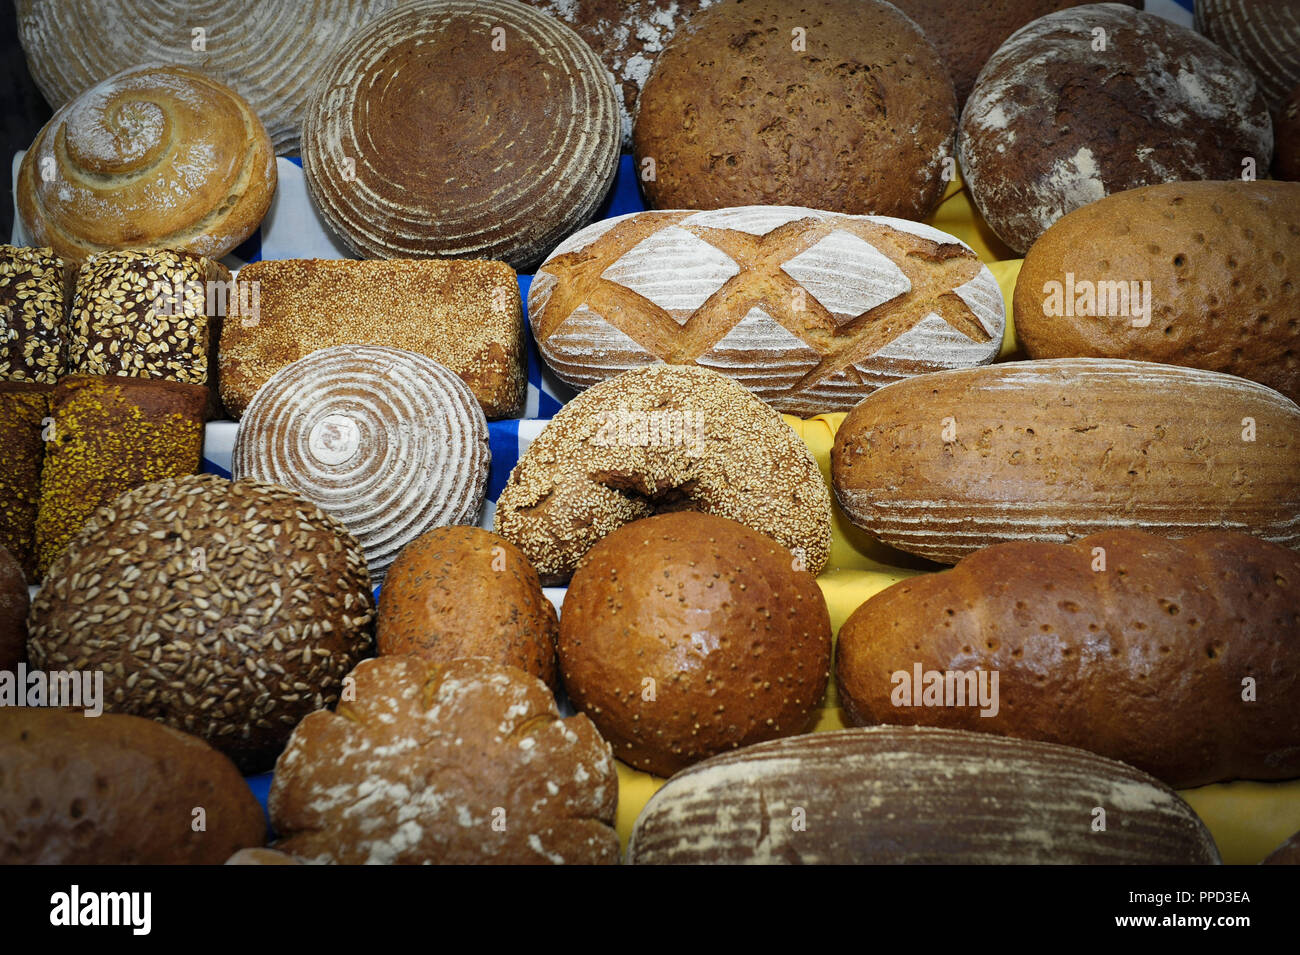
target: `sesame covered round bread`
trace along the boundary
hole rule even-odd
[[[311,863],[366,864],[617,864],[620,846],[613,827],[619,783],[610,748],[585,715],[561,718],[553,695],[541,681],[515,668],[479,658],[461,659],[441,665],[411,656],[390,656],[362,662],[353,672],[356,699],[339,703],[336,712],[316,712],[301,722],[277,764],[268,802],[273,828],[281,837],[274,847]]]
[[[830,494],[810,450],[777,413],[733,380],[702,367],[657,364],[625,372],[589,388],[561,410],[520,458],[496,504],[495,531],[519,546],[547,585],[567,583],[583,555],[599,540],[625,524],[663,511],[693,510],[729,517],[769,536],[792,552],[814,576],[824,567],[832,543]]]
[[[331,704],[339,697],[342,678],[372,647],[373,598],[362,552],[344,526],[286,488],[253,481],[229,481],[213,475],[197,475],[150,483],[129,492],[94,514],[53,565],[31,607],[28,651],[33,667],[45,670],[102,670],[105,710],[152,718],[202,738],[231,757],[245,773],[268,770],[296,724],[309,712]]]
[[[432,527],[476,522],[484,499],[490,456],[486,419],[470,388],[449,369],[424,355],[389,347],[349,345],[322,349],[281,369],[258,391],[241,420],[232,456],[234,478],[252,477],[292,488],[344,523],[363,546],[371,576],[378,584],[402,547]]]

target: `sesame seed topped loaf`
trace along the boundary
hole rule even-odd
[[[302,139],[303,168],[311,196],[323,220],[360,258],[497,258],[528,272],[555,244],[591,218],[609,189],[617,169],[620,139],[618,106],[610,76],[590,47],[565,24],[520,3],[497,0],[411,0],[361,29],[330,59],[307,106]]]
[[[734,519],[766,535],[797,554],[811,574],[820,573],[829,555],[831,536],[830,494],[810,450],[778,414],[733,381],[707,369],[659,364],[631,370],[590,388],[561,409],[521,457],[496,503],[495,531],[518,546],[536,568],[544,584],[567,583],[584,554],[599,540],[622,525],[663,511],[696,510]]]
[[[51,394],[54,385],[0,381],[0,485],[0,545],[7,549],[21,567],[25,576],[34,583],[39,580],[36,553],[36,525],[40,494],[40,478],[46,450],[45,437],[48,433]]]
[[[373,598],[362,551],[342,525],[293,492],[274,485],[198,475],[146,484],[93,515],[52,567],[32,606],[28,650],[33,666],[48,670],[103,669],[106,710],[148,717],[200,737],[229,756],[245,773],[268,770],[302,716],[337,701],[344,676],[372,648]]]
[[[412,352],[376,346],[337,346],[316,351],[278,371],[257,393],[242,418],[232,454],[232,475],[274,482],[297,491],[345,524],[362,545],[372,579],[379,584],[403,547],[433,526],[476,523],[484,502],[490,455],[487,425],[478,402],[462,380],[436,361]]]
[[[619,783],[610,749],[585,715],[561,718],[553,696],[540,680],[515,668],[482,659],[460,659],[440,665],[410,656],[390,656],[362,662],[353,672],[356,699],[339,703],[335,712],[316,712],[302,721],[277,763],[268,804],[273,826],[280,837],[274,847],[309,862],[348,864],[617,864],[620,847],[613,826]]]
[[[703,212],[646,211],[596,223],[568,238],[542,264],[529,289],[529,319],[542,356],[563,381],[581,389],[625,370],[658,362],[705,366],[736,380],[779,411],[803,416],[849,409],[875,388],[913,374],[991,362],[999,352],[1006,321],[1004,300],[994,276],[969,247],[952,236],[921,223],[878,217],[840,215],[797,207],[754,206]]]
[[[135,66],[104,80],[61,108],[42,129],[21,161],[16,189],[18,210],[29,236],[71,261],[81,261],[98,251],[128,248],[173,248],[219,259],[255,232],[268,209],[277,183],[276,160],[264,127],[246,101],[227,86],[198,71],[182,67]]]
[[[517,274],[505,263],[484,261],[415,260],[265,260],[245,266],[238,277],[242,295],[251,302],[256,289],[257,315],[224,325],[221,341],[221,392],[226,410],[238,420],[259,388],[283,367],[319,349],[344,344],[381,345],[419,353],[444,365],[468,383],[489,419],[514,417],[523,411],[527,385],[524,323]]]
[[[0,381],[24,381],[53,384],[64,371],[66,340],[66,305],[69,281],[69,268],[53,250],[0,245]]]
[[[117,376],[108,377],[75,375],[61,379],[51,395],[51,421],[41,476],[39,512],[36,523],[38,574],[41,578],[97,507],[112,503],[119,495],[144,483],[195,473],[200,469],[204,436],[203,419],[209,393],[205,387],[177,382]]]

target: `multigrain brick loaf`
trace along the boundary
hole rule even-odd
[[[1135,531],[1115,529],[1066,545],[1037,542],[1007,542],[975,553],[947,572],[916,577],[884,590],[860,606],[839,631],[836,668],[841,706],[855,724],[903,723],[979,731],[1080,747],[1134,766],[1179,789],[1235,779],[1287,779],[1300,775],[1300,553],[1238,532],[1212,532],[1174,541]],[[998,674],[996,707],[923,705],[909,693],[908,705],[898,705],[899,672],[911,688],[918,665],[922,674],[980,671]]]
[[[1218,864],[1219,854],[1203,822],[1171,789],[1132,767],[1078,749],[967,732],[908,727],[882,727],[812,734],[763,743],[709,759],[677,774],[646,803],[630,838],[627,861],[634,864],[747,863],[840,864]]]
[[[448,367],[470,386],[488,418],[508,418],[522,413],[527,387],[524,323],[517,274],[502,262],[427,260],[265,260],[245,266],[238,275],[242,302],[257,303],[256,312],[225,323],[220,344],[221,392],[226,411],[239,420],[258,389],[282,368],[318,349],[339,345],[380,345],[419,353]]]
[[[50,400],[54,385],[20,382],[0,382],[0,469],[0,546],[5,547],[18,562],[27,578],[35,584],[39,579],[36,554],[36,524],[40,493],[40,481],[50,423]]]
[[[70,269],[53,250],[0,245],[0,381],[24,381],[52,385],[64,371],[67,329],[66,314],[70,277]]]

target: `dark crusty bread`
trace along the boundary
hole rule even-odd
[[[67,303],[69,295],[70,267],[51,249],[0,245],[0,381],[23,381],[53,384],[64,371],[67,345]]]
[[[21,568],[12,555],[0,544],[0,671],[14,671],[18,663],[24,659],[27,634],[27,615],[29,608],[29,599],[27,583]]]
[[[763,740],[805,732],[827,686],[832,632],[825,601],[813,578],[787,549],[742,524],[709,514],[678,512],[640,520],[611,533],[586,554],[566,593],[558,646],[562,678],[570,700],[593,720],[621,760],[662,777],[711,755]]]
[[[875,595],[856,610],[839,632],[836,669],[841,705],[854,724],[905,723],[980,731],[1076,746],[1131,764],[1179,789],[1234,779],[1288,779],[1300,773],[1300,553],[1236,532],[1213,532],[1173,541],[1132,530],[1100,533],[1068,545],[1019,541],[987,548],[962,560],[954,569],[901,582]],[[985,671],[998,674],[998,707],[994,713],[972,704],[961,706],[897,705],[895,673],[903,672],[910,687],[917,663],[923,671]]]
[[[314,863],[457,864],[617,864],[619,843],[613,827],[618,787],[614,761],[605,742],[584,715],[561,719],[552,695],[541,681],[515,668],[476,658],[439,665],[407,655],[363,661],[353,672],[356,698],[303,719],[277,765],[268,803],[280,850]]]
[[[1288,839],[1266,857],[1262,864],[1300,865],[1300,831]]]
[[[1282,104],[1275,120],[1275,129],[1276,139],[1274,160],[1272,173],[1274,178],[1292,181],[1300,181],[1300,85],[1297,85]]]
[[[1263,383],[1300,402],[1300,183],[1234,181],[1166,183],[1117,193],[1073,211],[1050,227],[1028,251],[1013,295],[1016,334],[1030,358],[1096,357],[1137,359],[1225,372]],[[1080,290],[1113,289],[1122,282],[1130,307],[1115,309],[1107,290],[1094,306],[1077,307]],[[1150,315],[1136,315],[1134,300],[1147,299]],[[1150,283],[1133,297],[1133,282]],[[1062,315],[1067,295],[1074,305]]]
[[[89,719],[79,711],[35,708],[5,708],[0,715],[0,864],[123,865],[220,864],[237,850],[262,844],[267,826],[259,804],[233,764],[227,758],[197,738],[139,717],[107,714]]]
[[[379,654],[412,654],[439,664],[461,657],[482,656],[525,670],[554,689],[558,685],[554,650],[559,625],[554,607],[544,594],[536,571],[517,547],[500,536],[477,527],[453,526],[429,530],[405,547],[387,573],[380,599],[376,639]]]
[[[40,480],[45,454],[47,429],[53,385],[22,382],[0,382],[0,458],[4,465],[0,470],[0,546],[5,547],[18,562],[27,578],[34,583],[39,580],[36,553],[36,526],[40,493]]]
[[[923,219],[938,205],[945,187],[944,172],[954,147],[956,104],[949,75],[933,46],[914,23],[892,5],[876,0],[808,0],[795,6],[782,0],[731,0],[693,15],[658,57],[639,100],[632,144],[648,205],[660,209],[711,209],[748,205],[796,205],[837,212]]]
[[[1269,112],[1252,74],[1237,60],[1194,31],[1116,2],[1073,7],[1035,20],[1012,35],[986,63],[963,110],[958,146],[963,174],[973,200],[993,230],[1010,248],[1023,253],[1048,226],[1070,211],[1112,193],[1165,181],[1239,179],[1248,159],[1262,178],[1272,155],[1273,139]],[[1105,32],[1106,51],[1094,50],[1098,28]]]
[[[881,727],[812,734],[764,743],[705,761],[675,776],[650,799],[637,820],[628,847],[629,864],[730,863],[877,864],[1217,864],[1220,858],[1208,830],[1188,805],[1166,786],[1132,767],[1073,748],[956,731],[906,727]]]
[[[1300,2],[1296,0],[1195,0],[1195,28],[1243,62],[1255,75],[1269,107],[1275,114],[1286,95],[1300,80]]]

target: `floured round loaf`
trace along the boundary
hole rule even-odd
[[[1073,211],[1049,228],[1030,249],[1017,279],[1014,299],[1015,333],[1030,358],[1094,357],[1136,359],[1224,372],[1264,383],[1293,400],[1300,400],[1300,183],[1234,181],[1159,184],[1115,194]]]
[[[565,236],[590,220],[610,187],[617,168],[620,140],[618,108],[609,74],[589,46],[566,25],[520,3],[497,0],[413,0],[355,33],[324,69],[306,111],[303,130],[303,167],[310,193],[325,222],[362,258],[497,258],[528,272]]]
[[[853,214],[874,214],[921,220],[938,206],[950,175],[957,115],[951,80],[935,49],[917,25],[891,4],[878,0],[751,0],[719,4],[692,16],[658,57],[639,99],[632,139],[640,183],[649,207],[664,209],[713,209],[753,204],[797,205]]]
[[[1017,362],[923,376],[882,388],[859,404],[840,425],[831,454],[835,495],[849,520],[891,546],[948,564],[987,545],[1014,540],[1068,541],[1110,528],[1135,528],[1176,538],[1215,529],[1240,530],[1293,548],[1300,547],[1300,406],[1265,386],[1224,374],[1150,363],[1101,359],[1060,359]]]
[[[596,223],[565,240],[540,267],[528,292],[530,324],[543,358],[563,381],[580,389],[632,368],[660,361],[710,368],[736,380],[779,411],[802,416],[848,410],[876,387],[916,374],[991,362],[998,354],[1005,326],[1005,304],[996,279],[970,248],[954,237],[924,224],[880,217],[842,215],[797,207],[754,206],[703,212],[646,211]]]
[[[611,531],[635,520],[665,511],[696,510],[736,520],[770,537],[797,555],[812,574],[819,574],[828,559],[831,539],[829,492],[811,452],[779,415],[731,380],[707,369],[659,364],[629,371],[592,387],[564,406],[523,454],[497,500],[494,530],[521,549],[548,586],[567,582],[584,554]]]
[[[1300,80],[1300,2],[1296,0],[1196,0],[1194,11],[1196,29],[1244,63],[1255,75],[1270,109],[1276,114],[1286,95]]]
[[[1071,210],[1123,190],[1169,181],[1239,179],[1251,161],[1258,177],[1268,168],[1273,150],[1272,122],[1254,76],[1238,61],[1195,32],[1123,4],[1105,3],[1075,7],[1037,19],[1012,35],[985,64],[962,113],[958,150],[965,182],[977,207],[1000,238],[1022,254],[1049,226]],[[1105,51],[1093,48],[1104,39]]]
[[[1027,541],[999,544],[970,555],[951,570],[905,580],[873,596],[851,615],[838,634],[836,670],[841,706],[854,724],[899,723],[978,731],[1076,746],[1128,763],[1179,789],[1238,779],[1290,779],[1300,773],[1300,553],[1244,534],[1216,531],[1173,541],[1131,530],[1112,530],[1066,545]]]
[[[299,725],[277,765],[267,805],[279,839],[274,847],[308,862],[348,864],[618,864],[619,844],[613,827],[619,782],[609,747],[585,715],[561,718],[553,696],[540,680],[512,667],[475,657],[439,665],[410,656],[389,656],[363,662],[354,671],[356,699],[310,716]]]
[[[486,419],[472,392],[459,377],[435,361],[417,353],[377,346],[348,345],[321,349],[277,372],[256,394],[241,419],[232,456],[232,475],[273,482],[295,490],[344,523],[363,546],[372,581],[380,582],[403,546],[434,526],[475,523],[483,504],[490,457]]]
[[[1193,810],[1169,788],[1134,768],[1078,749],[965,732],[922,728],[881,727],[820,733],[763,743],[704,761],[674,776],[646,804],[630,837],[627,862],[636,864],[749,863],[853,864],[1218,864],[1219,856],[1211,836]]]

